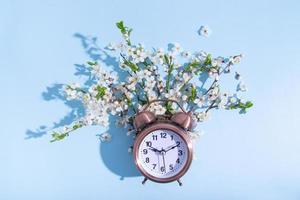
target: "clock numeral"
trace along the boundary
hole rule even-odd
[[[157,135],[152,135],[153,140],[157,140]]]
[[[151,141],[147,141],[146,144],[147,147],[151,147],[152,146],[152,142]]]
[[[182,150],[178,150],[178,155],[181,156],[183,155],[183,151]]]
[[[153,169],[155,169],[157,165],[158,164],[153,164]]]
[[[160,168],[161,172],[165,172],[165,167],[161,166],[163,167]]]
[[[178,163],[180,163],[180,159],[178,158],[176,161],[176,163],[180,164]]]
[[[148,153],[148,150],[147,149],[143,149],[143,153],[146,154]]]
[[[171,140],[174,140],[174,136],[172,134],[171,136]]]
[[[160,133],[161,137],[162,138],[166,138],[167,134],[168,133],[162,132]]]
[[[178,147],[180,147],[180,141],[176,141],[177,148]]]
[[[169,167],[170,170],[173,170],[174,168],[173,164],[170,164]]]
[[[146,157],[146,161],[145,159],[146,163],[147,163],[151,162],[150,161],[149,157]]]

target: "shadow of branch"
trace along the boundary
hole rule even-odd
[[[51,126],[42,125],[38,128],[34,130],[32,130],[28,129],[25,134],[26,134],[25,140],[26,139],[38,138],[46,135],[50,130],[54,129],[68,125],[69,125],[77,119],[78,119],[84,116],[84,110],[83,106],[81,102],[76,100],[69,101],[64,97],[63,90],[63,84],[55,84],[51,86],[46,88],[46,91],[43,92],[42,95],[43,100],[48,101],[59,100],[63,102],[69,109],[70,107],[70,112],[58,121],[53,123]]]
[[[117,127],[113,122],[116,121],[116,117],[112,116],[110,118],[110,125],[108,130],[114,139],[110,142],[100,144],[99,151],[102,161],[109,170],[118,176],[119,176],[122,181],[125,177],[141,176],[134,164],[132,155],[128,152],[128,148],[133,145],[133,138],[126,135],[126,129]],[[56,101],[58,100],[62,102],[70,109],[69,113],[59,120],[55,122],[50,126],[42,125],[38,128],[33,130],[28,128],[25,139],[39,138],[45,135],[51,130],[71,124],[78,119],[85,115],[84,108],[81,102],[76,100],[70,101],[66,100],[63,91],[64,84],[57,83],[46,88],[42,95],[43,100],[48,101]],[[75,33],[73,37],[80,39],[83,48],[92,61],[99,61],[109,67],[118,74],[120,80],[124,80],[127,74],[119,68],[119,62],[116,56],[112,56],[104,49],[100,48],[97,44],[97,37],[89,37],[79,33]],[[75,76],[84,76],[86,79],[82,86],[88,88],[96,82],[85,64],[75,64]]]

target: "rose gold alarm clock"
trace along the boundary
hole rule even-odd
[[[150,180],[161,183],[166,183],[174,181],[178,181],[179,185],[182,185],[180,179],[187,171],[191,165],[193,154],[193,150],[192,143],[188,135],[187,131],[192,128],[193,122],[191,115],[191,112],[187,112],[181,107],[179,103],[173,100],[155,100],[150,102],[143,110],[137,113],[134,119],[134,125],[138,133],[134,144],[133,153],[136,166],[145,178],[143,184],[149,179]],[[146,109],[153,103],[158,101],[173,102],[178,104],[179,108],[183,111],[170,115],[163,115],[157,116]]]

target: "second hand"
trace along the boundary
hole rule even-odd
[[[164,151],[162,149],[161,153],[162,152],[163,161],[164,167],[164,172],[166,172],[165,161],[164,155]]]

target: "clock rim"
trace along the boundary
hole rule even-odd
[[[155,182],[162,183],[166,183],[175,181],[179,179],[186,173],[190,166],[192,161],[193,155],[193,148],[192,143],[186,131],[179,127],[173,124],[165,122],[158,122],[146,128],[139,133],[134,143],[134,147],[133,149],[135,165],[136,165],[138,169],[142,174],[142,175],[151,180]],[[184,166],[176,175],[166,178],[159,178],[154,176],[150,174],[142,167],[142,163],[141,162],[138,158],[139,151],[139,147],[144,138],[149,134],[154,131],[160,129],[165,129],[170,130],[178,134],[186,143],[188,152],[187,155],[187,160]]]

